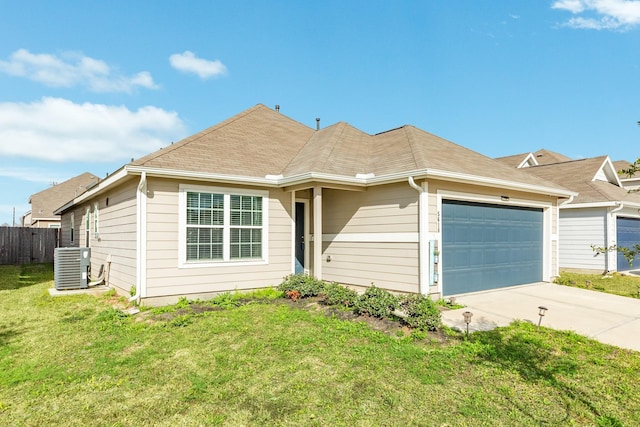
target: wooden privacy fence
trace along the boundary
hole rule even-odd
[[[54,261],[54,251],[58,244],[58,229],[18,227],[0,227],[0,265],[14,264],[45,263],[49,263]]]

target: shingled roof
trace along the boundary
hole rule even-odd
[[[521,167],[525,160],[530,159],[526,167],[532,166],[545,165],[571,161],[572,159],[562,154],[545,149],[541,149],[533,153],[529,152],[496,158],[496,160],[513,167]]]
[[[57,218],[54,211],[64,204],[87,191],[91,187],[99,182],[99,178],[92,174],[86,172],[82,174],[58,184],[56,184],[44,190],[30,196],[29,201],[31,205],[31,220],[33,224],[36,220],[52,219]]]
[[[509,181],[538,187],[547,185],[551,188],[566,190],[561,186],[544,181],[471,150],[409,125],[373,135],[368,134],[344,122],[340,122],[320,130],[315,130],[263,105],[259,104],[227,120],[156,152],[134,161],[129,165],[147,168],[253,177],[278,176],[289,177],[304,174],[329,174],[333,176],[355,177],[360,174],[381,175],[429,169]]]
[[[607,202],[629,202],[640,203],[640,194],[631,192],[615,183],[612,178],[607,179],[601,170],[607,166],[608,156],[601,156],[592,158],[571,161],[526,168],[527,172],[545,180],[558,183],[571,190],[580,193],[573,199],[572,204]],[[616,171],[612,168],[612,174]]]

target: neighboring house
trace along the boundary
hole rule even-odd
[[[64,204],[85,192],[89,188],[95,185],[99,182],[99,178],[86,172],[61,183],[53,185],[45,190],[41,191],[30,196],[29,201],[32,209],[24,215],[22,221],[22,225],[26,227],[41,228],[60,228],[60,216],[54,213],[55,210]]]
[[[632,162],[624,160],[614,161],[613,164],[617,171],[621,182],[622,186],[628,190],[636,192],[640,189],[640,173],[630,176],[620,172],[623,170],[629,170],[632,166]]]
[[[405,126],[374,135],[367,134],[342,121],[317,131],[260,104],[221,123],[122,167],[95,187],[58,210],[62,215],[62,246],[91,245],[93,268],[110,261],[109,284],[126,294],[135,286],[136,296],[146,304],[167,304],[182,296],[205,299],[220,292],[253,289],[278,285],[287,274],[304,271],[318,278],[361,287],[374,285],[394,291],[429,294],[437,296],[550,280],[557,274],[557,233],[558,203],[569,198],[573,192],[416,128]]]
[[[518,168],[524,168],[526,167],[553,164],[572,160],[572,159],[564,155],[544,149],[541,149],[534,153],[528,152],[499,158],[498,160],[508,165],[514,165]]]
[[[571,200],[560,205],[560,268],[564,270],[603,272],[628,270],[631,268],[627,260],[615,251],[611,251],[598,255],[592,247],[608,248],[614,246],[629,246],[640,243],[640,194],[631,192],[623,186],[617,172],[621,167],[618,161],[616,167],[607,156],[576,160],[563,161],[538,165],[530,164],[523,166],[522,162],[526,159],[537,158],[531,153],[526,153],[518,157],[512,156],[496,159],[514,167],[519,167],[534,176],[562,185],[579,194]]]

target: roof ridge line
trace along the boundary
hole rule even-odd
[[[331,140],[333,143],[328,154],[325,158],[324,162],[321,166],[322,170],[329,161],[329,159],[334,151],[337,144],[338,138],[344,133],[347,123],[342,121],[337,123],[336,129],[334,131],[334,136],[333,134]]]
[[[406,125],[402,127],[410,146],[412,157],[416,166],[416,168],[419,168],[418,159],[417,161],[416,155],[416,151],[414,146],[415,144],[415,135],[409,132],[408,127],[409,129],[410,125]]]

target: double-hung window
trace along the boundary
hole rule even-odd
[[[268,193],[264,191],[250,191],[226,188],[190,186],[180,186],[181,245],[181,264],[185,266],[189,265],[243,263],[264,263],[267,259],[267,215]]]

